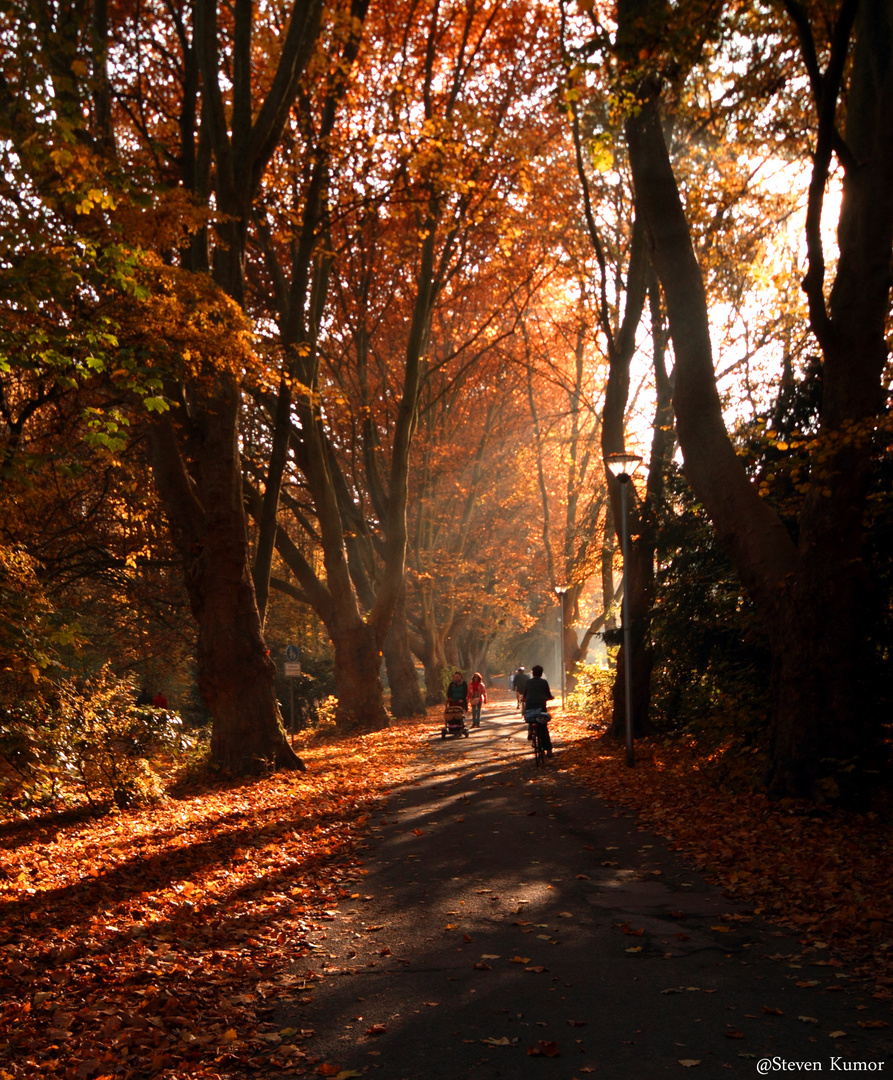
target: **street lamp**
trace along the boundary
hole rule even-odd
[[[622,633],[624,660],[626,763],[631,768],[634,764],[633,722],[632,713],[631,639],[630,608],[628,570],[629,532],[628,521],[628,485],[631,477],[642,460],[640,456],[624,452],[606,455],[605,466],[620,483],[621,497],[621,518],[620,527],[623,568]]]
[[[554,590],[559,602],[559,651],[561,675],[561,694],[562,710],[565,706],[566,684],[565,656],[564,633],[564,616],[563,603],[564,597],[568,590],[568,586],[556,585]]]

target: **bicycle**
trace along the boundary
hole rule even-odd
[[[525,720],[529,726],[535,763],[536,767],[542,767],[545,763],[548,747],[547,743],[546,724],[550,716],[544,709],[537,709],[525,714]]]

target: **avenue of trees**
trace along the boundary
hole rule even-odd
[[[887,768],[891,622],[889,317],[893,228],[893,0],[770,3],[555,0],[14,0],[0,7],[0,598],[0,752],[8,763],[33,755],[65,702],[114,677],[133,687],[178,687],[185,714],[211,720],[211,760],[233,775],[302,766],[285,732],[284,646],[294,643],[343,731],[373,731],[441,699],[443,673],[456,665],[491,676],[551,656],[559,624],[569,677],[615,642],[620,602],[619,491],[602,460],[627,448],[646,459],[634,481],[630,562],[632,704],[637,732],[686,729],[764,752],[770,793],[858,803]],[[626,711],[621,680],[615,683],[614,731]]]

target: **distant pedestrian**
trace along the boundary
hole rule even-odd
[[[523,700],[529,677],[526,672],[524,666],[519,666],[512,680],[512,688],[516,691],[517,699],[516,707],[520,710],[523,706]]]
[[[168,706],[168,701],[163,691],[159,690],[156,694],[152,702],[153,707],[157,708],[166,709]]]
[[[486,702],[486,691],[480,673],[476,672],[473,676],[469,688],[469,702],[471,706],[472,714],[472,727],[476,728],[480,726],[481,712],[482,705]]]

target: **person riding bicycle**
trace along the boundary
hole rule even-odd
[[[515,691],[517,695],[517,708],[521,709],[523,705],[524,692],[530,677],[526,673],[524,666],[520,666],[514,675],[512,681],[512,687]]]
[[[524,716],[529,726],[529,738],[532,738],[532,724],[534,715],[541,711],[545,711],[547,702],[554,699],[548,682],[543,676],[543,669],[541,665],[535,665],[532,669],[532,677],[527,681],[523,697]],[[540,736],[548,756],[552,756],[552,746],[547,724],[544,722],[539,725]]]

